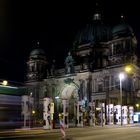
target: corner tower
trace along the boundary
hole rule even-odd
[[[108,59],[109,61],[109,65],[123,64],[126,63],[137,64],[137,46],[137,41],[133,31],[132,27],[124,21],[124,17],[122,15],[121,18],[121,23],[113,27],[112,32],[112,41],[109,42],[109,49],[110,51]]]
[[[35,49],[31,51],[28,62],[27,63],[27,74],[26,78],[27,76],[27,81],[35,81],[42,80],[42,79],[46,78],[46,68],[47,64],[46,55],[44,51],[45,50],[40,49],[39,46],[39,42],[37,42],[38,48]]]

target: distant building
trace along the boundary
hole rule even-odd
[[[111,104],[115,107],[116,105],[131,106],[135,107],[135,104],[140,102],[140,80],[139,76],[140,69],[138,64],[137,49],[137,41],[132,27],[123,21],[119,24],[112,27],[103,23],[100,13],[95,13],[92,21],[89,25],[88,23],[85,28],[79,31],[74,41],[71,53],[68,53],[68,57],[64,61],[65,66],[61,69],[56,69],[54,60],[51,64],[47,61],[47,57],[44,51],[40,48],[34,49],[30,54],[29,59],[27,62],[27,77],[26,84],[28,88],[28,93],[32,92],[32,96],[34,99],[34,107],[36,111],[36,123],[43,119],[43,98],[50,98],[54,103],[54,115],[53,117],[57,124],[59,113],[63,113],[64,120],[66,125],[72,126],[77,124],[77,126],[88,125],[95,123],[95,118],[99,119],[100,112],[97,109],[103,107],[104,118],[107,122],[107,105]],[[120,83],[119,74],[123,72],[125,74],[125,78],[121,82],[121,90],[120,87]],[[128,74],[125,69],[128,65],[130,70]],[[122,97],[120,93],[122,88]]]

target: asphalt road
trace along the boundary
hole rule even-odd
[[[66,138],[70,140],[131,140],[135,139],[136,140],[140,140],[140,126],[129,126],[125,127],[95,127],[77,128],[72,128],[66,129]],[[24,133],[16,134],[12,136],[6,137],[9,139],[26,140],[61,140],[61,134],[59,129],[55,130],[47,130],[45,131],[39,130],[35,132],[30,132],[30,134],[25,135]]]

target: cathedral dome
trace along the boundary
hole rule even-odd
[[[129,25],[125,23],[121,23],[123,24],[119,24],[115,26],[112,30],[112,33],[113,37],[117,37],[126,36],[133,35],[133,30],[130,25]]]
[[[42,55],[42,56],[46,55],[44,50],[39,48],[32,50],[30,54],[30,56]]]
[[[111,36],[111,28],[103,23],[102,23],[101,19],[101,15],[99,14],[95,14],[94,17],[93,21],[91,23],[87,24],[87,26],[78,33],[74,42],[74,45],[81,45],[89,43],[101,42],[105,42],[109,40],[110,40]]]

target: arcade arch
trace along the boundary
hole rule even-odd
[[[61,99],[61,109],[59,108],[60,110],[57,112],[61,112],[63,116],[63,120],[65,124],[66,127],[72,127],[76,126],[79,122],[79,111],[77,109],[77,104],[79,100],[79,87],[74,83],[70,83],[72,84],[65,84],[60,91],[59,98],[60,101]]]

